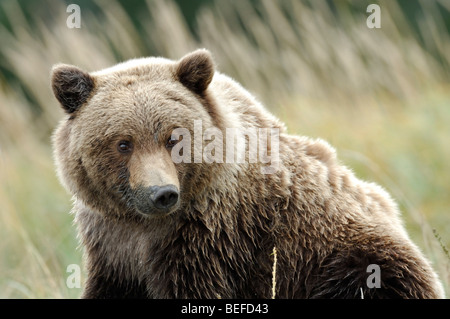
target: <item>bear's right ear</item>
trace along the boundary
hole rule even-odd
[[[70,114],[78,110],[81,105],[86,102],[94,88],[95,84],[94,79],[86,72],[74,66],[62,64],[58,64],[52,68],[51,79],[53,93],[65,111]]]
[[[178,63],[176,71],[176,74],[180,82],[186,87],[196,93],[201,95],[205,91],[212,80],[215,70],[213,61],[210,52],[205,49],[199,49],[184,56]]]

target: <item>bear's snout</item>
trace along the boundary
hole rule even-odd
[[[173,185],[167,185],[160,187],[156,186],[156,191],[154,192],[152,200],[153,200],[155,207],[161,210],[165,210],[169,209],[175,205],[178,201],[179,194],[177,188]]]
[[[141,213],[146,214],[164,214],[172,212],[175,206],[177,205],[179,197],[179,193],[178,188],[174,185],[169,184],[169,185],[160,186],[140,187],[135,191],[135,206]]]

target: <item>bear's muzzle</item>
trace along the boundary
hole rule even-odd
[[[134,203],[136,208],[142,213],[146,215],[161,215],[171,213],[177,205],[179,200],[179,193],[178,189],[175,185],[169,184],[170,185],[158,186],[143,187],[139,187],[135,190]]]

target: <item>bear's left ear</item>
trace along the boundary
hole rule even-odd
[[[94,88],[95,85],[94,80],[88,73],[74,66],[62,64],[53,66],[51,77],[52,88],[55,96],[65,111],[70,114],[79,109],[82,104],[86,102]]]
[[[201,95],[205,91],[212,80],[215,71],[213,60],[209,51],[205,49],[199,49],[184,56],[178,63],[176,70],[176,74],[180,82],[189,89],[196,93]]]

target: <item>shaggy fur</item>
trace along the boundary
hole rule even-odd
[[[360,298],[362,291],[365,298],[443,298],[443,289],[430,264],[409,238],[400,220],[398,209],[388,194],[379,186],[358,180],[351,171],[338,163],[334,150],[325,142],[287,134],[283,124],[270,114],[241,86],[226,76],[216,72],[208,50],[198,50],[177,61],[155,58],[136,59],[98,72],[87,73],[73,66],[59,65],[53,69],[52,83],[55,94],[67,114],[54,133],[54,147],[58,174],[62,182],[75,198],[74,210],[81,240],[85,250],[88,275],[83,298],[270,298],[272,294],[273,247],[277,248],[276,298]],[[189,128],[192,137],[194,119],[202,119],[203,128],[216,127],[222,129],[255,127],[280,129],[280,161],[275,174],[261,174],[261,163],[173,163],[166,143],[175,128]],[[144,210],[142,189],[168,184],[179,190],[180,196],[176,206],[164,215]],[[366,282],[369,275],[367,266],[375,263],[381,268],[381,288],[368,288]],[[131,147],[120,153],[117,146],[124,141]]]

